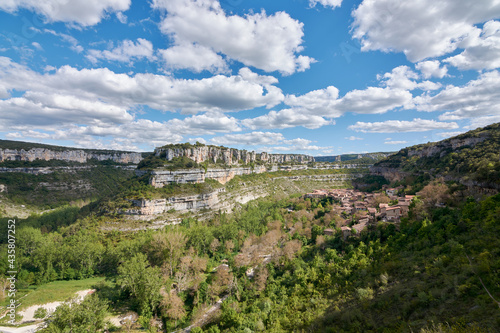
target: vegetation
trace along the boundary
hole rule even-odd
[[[427,173],[433,176],[451,178],[466,183],[473,181],[478,182],[487,187],[498,187],[500,183],[500,122],[483,128],[477,129],[449,139],[438,142],[414,146],[400,150],[399,152],[377,163],[376,166],[392,168],[396,168],[402,171],[413,173],[417,176]],[[474,145],[464,145],[454,148],[452,143],[462,140],[479,140]],[[419,152],[434,150],[434,153],[419,156]]]
[[[185,193],[203,193],[222,186],[215,181],[198,184],[176,184],[157,189],[149,186],[147,176],[117,179],[108,199],[79,208],[65,207],[16,222],[16,241],[17,289],[29,294],[22,300],[23,306],[68,299],[77,290],[95,288],[97,292],[80,303],[70,300],[47,318],[45,332],[101,332],[115,329],[105,319],[112,313],[128,314],[129,318],[121,330],[176,331],[194,324],[193,332],[309,331],[320,332],[493,332],[500,330],[500,194],[471,197],[467,189],[420,172],[399,183],[414,184],[405,193],[418,191],[419,195],[410,205],[409,214],[398,223],[379,222],[349,236],[342,233],[341,227],[355,223],[360,213],[347,218],[333,198],[306,199],[299,195],[282,195],[256,200],[235,208],[231,215],[221,211],[198,218],[186,214],[179,225],[130,233],[117,231],[103,232],[103,223],[112,221],[132,199],[163,197]],[[337,170],[308,170],[304,171],[255,174],[236,177],[225,186],[230,192],[245,183],[266,184],[278,192],[277,182],[298,175],[336,174]],[[364,175],[365,189],[375,192],[386,182],[381,177]],[[8,271],[7,241],[0,237],[0,270]],[[375,194],[376,200],[389,200],[385,195]],[[34,179],[26,178],[16,182],[29,184]],[[490,150],[478,143],[472,149]],[[18,185],[14,182],[8,186],[9,192]],[[478,150],[476,156],[490,156]],[[458,176],[465,177],[462,171],[456,170]],[[6,287],[6,275],[0,281]],[[454,160],[447,159],[451,167]]]
[[[93,168],[72,172],[56,171],[52,173],[36,175],[24,173],[0,173],[0,184],[7,185],[7,192],[2,194],[17,204],[31,205],[45,208],[46,209],[58,207],[69,204],[74,201],[81,199],[85,200],[111,196],[121,190],[123,185],[123,181],[132,176],[132,171],[110,166],[97,166]]]

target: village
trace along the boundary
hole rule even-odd
[[[344,239],[353,235],[359,235],[368,225],[377,223],[378,221],[395,223],[400,222],[401,218],[408,215],[410,205],[415,196],[413,195],[404,195],[404,187],[400,186],[395,188],[384,187],[382,193],[366,193],[361,191],[350,189],[333,189],[329,190],[323,189],[318,189],[304,195],[304,198],[319,199],[332,198],[334,202],[340,205],[339,210],[340,215],[345,219],[343,224],[348,224],[352,226],[344,225],[340,227]],[[325,235],[333,235],[336,231],[330,227],[324,230]]]

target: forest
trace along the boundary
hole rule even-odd
[[[103,165],[71,174],[58,172],[45,175],[2,173],[0,179],[9,191],[0,198],[18,204],[31,204],[45,209],[22,219],[0,211],[0,269],[6,273],[13,260],[9,257],[8,220],[16,219],[16,287],[23,299],[18,305],[44,304],[64,296],[64,303],[51,313],[40,307],[34,312],[36,320],[47,323],[40,332],[400,332],[440,333],[445,332],[498,332],[500,328],[500,197],[495,187],[498,182],[498,124],[457,136],[459,140],[479,139],[475,145],[465,145],[449,150],[455,139],[404,149],[375,165],[396,167],[406,172],[406,177],[391,182],[382,176],[362,170],[309,169],[237,176],[224,185],[212,180],[198,184],[171,184],[160,189],[149,186],[148,175],[133,176],[130,171]],[[209,192],[224,187],[230,194],[253,182],[268,186],[268,195],[233,207],[232,212],[213,211],[208,214],[175,213],[179,223],[153,228],[134,229],[106,228],[123,220],[123,212],[134,199],[157,199],[182,194],[190,195]],[[369,213],[357,209],[353,200],[347,215],[345,201],[334,196],[311,197],[295,185],[325,175],[356,175],[356,180],[341,187],[354,187],[375,202],[374,219],[363,229],[351,228]],[[377,217],[383,206],[394,205],[408,196],[408,212],[394,222]],[[66,188],[57,195],[42,185],[86,182],[97,191],[82,192],[80,188]],[[4,313],[8,303],[8,276],[1,275],[0,307]],[[440,153],[417,159],[409,155],[428,149]],[[287,193],[275,181],[283,178],[296,189]],[[74,297],[74,292],[89,288],[93,293],[80,300]],[[144,164],[146,168],[163,161],[149,157]],[[187,160],[177,159],[174,167],[185,167]],[[399,197],[388,194],[396,186]],[[0,319],[0,325],[9,325],[5,316]],[[466,185],[472,179],[483,185]]]
[[[99,217],[89,209],[62,208],[51,213],[22,221],[18,230],[18,289],[30,289],[56,280],[76,280],[101,276],[106,278],[95,286],[96,293],[81,303],[59,308],[48,320],[47,332],[66,332],[69,319],[76,331],[120,330],[106,322],[110,314],[125,310],[131,315],[130,330],[155,332],[174,331],[196,322],[193,332],[308,331],[343,332],[442,332],[492,332],[500,328],[500,254],[500,194],[479,200],[469,197],[463,200],[446,185],[430,183],[419,198],[412,203],[410,214],[398,224],[381,222],[358,234],[344,239],[340,230],[333,199],[306,199],[297,195],[280,201],[262,200],[250,203],[232,215],[220,214],[206,222],[186,218],[180,225],[137,233],[101,232]],[[436,188],[447,189],[440,192],[447,200],[447,207],[434,207]],[[2,265],[7,265],[6,250],[2,249]],[[205,317],[206,310],[218,304],[217,309]],[[325,235],[325,227],[336,230],[333,235]]]

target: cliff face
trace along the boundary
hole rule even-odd
[[[239,167],[225,169],[219,168],[209,168],[205,173],[205,169],[186,169],[174,171],[162,170],[155,170],[150,172],[150,185],[157,187],[162,187],[171,183],[203,183],[207,179],[214,179],[218,181],[223,185],[238,175],[246,175],[254,173],[262,173],[268,171],[277,171],[276,167],[269,170],[264,166],[257,166],[254,168],[249,168]],[[141,174],[140,170],[137,175]]]
[[[233,165],[248,164],[254,162],[261,161],[265,163],[276,164],[291,162],[302,163],[314,162],[314,158],[310,156],[298,154],[274,154],[249,152],[244,150],[240,150],[236,149],[210,146],[197,146],[199,147],[181,148],[170,147],[156,148],[155,151],[155,156],[161,156],[164,154],[166,159],[170,161],[174,158],[183,156],[191,159],[197,163],[202,163],[206,161],[213,163],[219,163],[229,165]]]
[[[414,156],[421,157],[431,157],[439,155],[440,158],[447,154],[451,148],[452,151],[464,146],[468,146],[473,147],[479,143],[482,142],[488,138],[487,136],[481,136],[479,137],[459,138],[455,138],[444,141],[439,142],[438,144],[426,147],[414,149],[408,149],[408,156],[410,157]]]
[[[69,162],[87,163],[91,159],[95,159],[99,161],[110,160],[119,163],[131,163],[138,164],[142,159],[142,155],[139,153],[132,153],[118,152],[114,153],[110,152],[87,152],[83,150],[63,150],[59,151],[42,148],[32,148],[28,150],[20,149],[0,149],[0,162],[7,161],[27,161],[31,162],[37,160],[43,160],[47,161],[52,160],[61,160]]]

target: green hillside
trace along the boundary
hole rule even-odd
[[[427,173],[436,176],[459,180],[464,182],[473,181],[491,187],[500,189],[500,122],[486,127],[477,129],[442,141],[418,145],[406,148],[375,164],[375,167],[393,168],[398,170],[415,174]],[[456,147],[461,142],[470,143]]]
[[[329,197],[311,199],[304,196],[306,192],[331,186],[326,175],[343,174],[344,170],[301,170],[238,176],[223,185],[213,181],[200,184],[172,184],[159,189],[150,186],[147,177],[134,177],[110,166],[100,166],[84,172],[64,175],[56,173],[38,178],[38,182],[63,185],[73,178],[92,184],[103,200],[81,207],[65,207],[16,221],[16,262],[19,272],[16,286],[22,294],[42,289],[55,281],[106,278],[92,286],[97,292],[80,305],[62,307],[52,315],[44,332],[60,332],[67,328],[68,318],[76,318],[73,329],[85,331],[89,321],[115,332],[174,332],[193,325],[191,332],[416,332],[422,333],[461,332],[500,332],[500,194],[484,195],[480,191],[471,196],[454,182],[430,176],[421,184],[418,195],[409,206],[409,213],[394,223],[375,219],[364,229],[352,229],[368,211],[343,212],[340,199]],[[413,180],[425,174],[474,179],[497,184],[489,170],[498,171],[498,124],[437,143],[406,148],[376,165],[403,171]],[[189,195],[205,193],[222,187],[229,198],[240,195],[245,188],[265,189],[268,196],[235,206],[233,211],[167,212],[179,221],[179,225],[166,225],[159,229],[127,229],[121,225],[128,218],[123,212],[137,198],[159,200],[175,195]],[[36,191],[42,187],[28,174],[7,185],[10,200],[62,202],[78,195],[83,188],[67,188],[61,197]],[[0,269],[8,270],[8,215],[0,219]],[[380,186],[387,183],[379,175],[362,178],[373,182],[371,198],[394,206],[398,201],[385,195]],[[129,315],[138,319],[126,327],[112,327],[103,320],[112,314]],[[485,160],[487,172],[474,176],[471,168],[481,169]],[[139,218],[132,221],[138,226],[151,225]],[[388,185],[409,184],[409,180],[403,179]],[[7,306],[8,298],[2,298],[0,306]],[[412,158],[422,151],[421,160]],[[348,170],[357,175],[361,170]],[[458,144],[468,140],[474,144]]]

